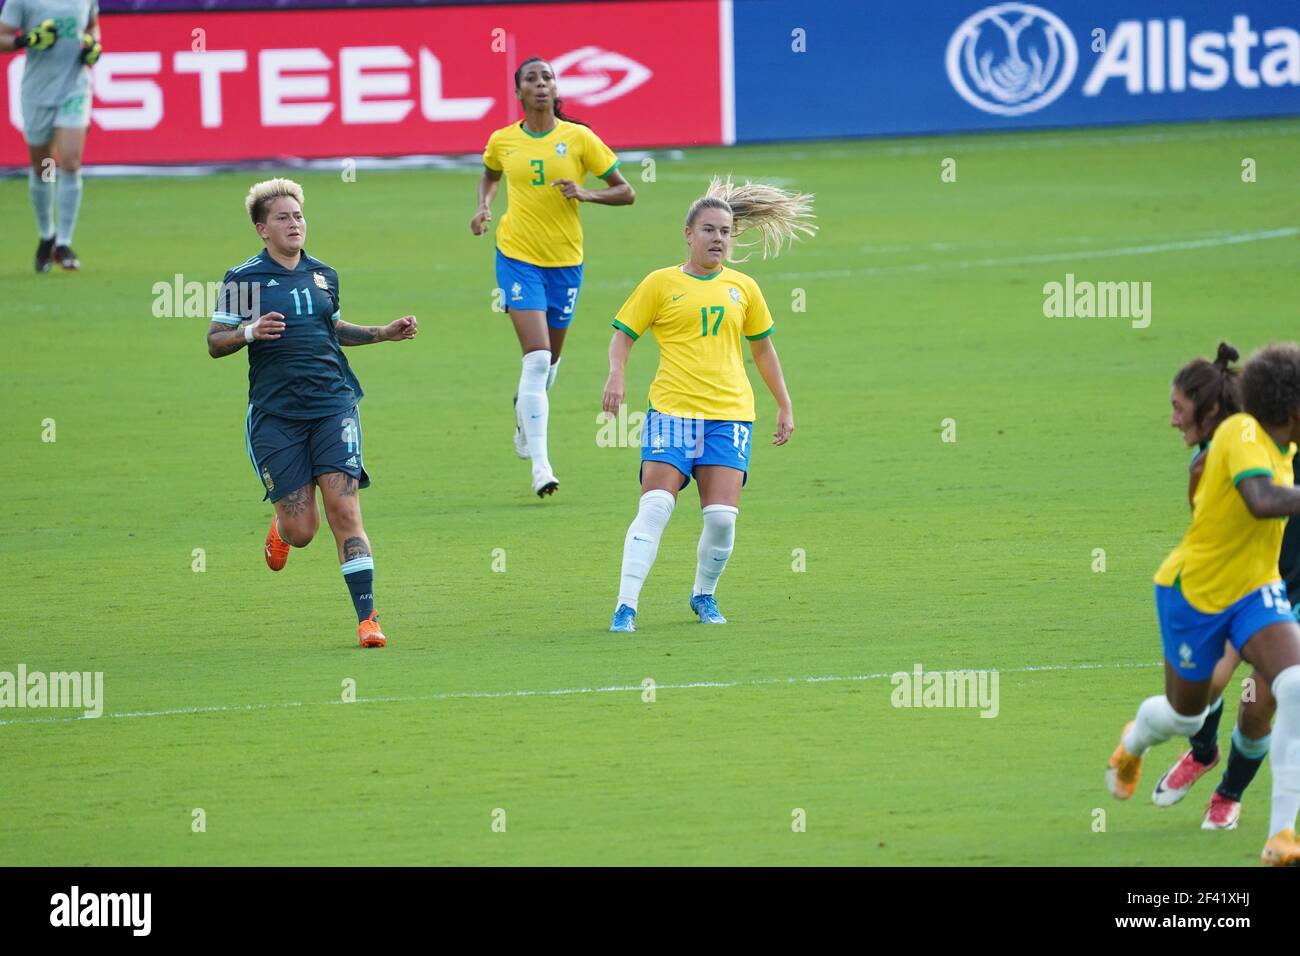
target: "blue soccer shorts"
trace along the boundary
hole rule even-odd
[[[254,469],[266,492],[265,498],[274,503],[291,492],[308,484],[321,474],[341,472],[358,479],[360,488],[369,487],[370,479],[362,463],[362,433],[358,408],[354,406],[346,411],[319,419],[299,420],[273,415],[250,405],[246,421],[246,445]]]
[[[737,469],[743,473],[742,485],[746,482],[751,448],[752,422],[683,418],[664,414],[650,408],[642,430],[641,462],[654,461],[666,462],[683,474],[681,489],[688,485],[695,468],[701,466],[723,466]]]
[[[1239,653],[1250,638],[1264,628],[1281,621],[1296,622],[1284,585],[1279,581],[1254,590],[1218,613],[1204,613],[1193,607],[1184,597],[1179,586],[1155,585],[1155,599],[1165,658],[1185,680],[1199,682],[1209,678],[1223,653],[1226,639]]]
[[[543,267],[507,257],[497,249],[496,254],[496,275],[498,287],[503,291],[505,307],[512,310],[533,310],[545,312],[548,326],[557,329],[566,329],[572,321],[582,283],[583,265],[564,267]]]

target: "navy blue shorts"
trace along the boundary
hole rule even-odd
[[[543,267],[507,257],[497,249],[496,254],[496,275],[498,286],[504,292],[504,305],[510,310],[533,310],[545,312],[548,326],[557,329],[566,329],[572,321],[582,282],[583,265],[564,267]]]
[[[1196,682],[1208,679],[1224,652],[1225,639],[1239,653],[1250,638],[1261,630],[1280,621],[1296,622],[1283,583],[1275,582],[1250,592],[1219,613],[1210,614],[1199,611],[1186,600],[1179,587],[1155,586],[1156,605],[1165,658],[1183,678]]]
[[[370,479],[362,463],[362,434],[358,407],[354,406],[345,412],[319,419],[303,420],[286,418],[268,413],[250,405],[246,420],[246,445],[255,471],[266,492],[265,498],[273,502],[308,484],[317,476],[332,472],[342,472],[358,479],[360,488],[368,487]]]
[[[743,473],[742,486],[746,483],[751,444],[752,422],[694,419],[667,415],[651,408],[644,423],[642,434],[641,462],[662,461],[672,465],[683,474],[682,489],[687,486],[695,468],[701,466],[724,466],[734,468]]]

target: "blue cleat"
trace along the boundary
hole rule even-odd
[[[726,624],[726,619],[720,612],[713,595],[709,594],[695,595],[691,598],[690,604],[691,610],[699,616],[701,623],[710,624]]]
[[[625,604],[621,604],[614,612],[609,631],[614,632],[631,633],[636,631],[635,619],[636,615],[636,610]]]

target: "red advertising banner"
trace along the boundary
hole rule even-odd
[[[589,123],[612,148],[721,143],[724,135],[724,42],[730,42],[718,0],[673,0],[630,4],[575,3],[478,7],[107,15],[102,20],[104,54],[94,69],[94,97],[85,163],[187,163],[292,157],[311,158],[469,153],[481,150],[491,131],[520,118],[512,72],[530,55],[547,57],[556,71],[565,112]],[[22,56],[0,59],[0,101],[7,105],[7,121],[0,124],[0,165],[19,166],[27,162],[21,127]]]

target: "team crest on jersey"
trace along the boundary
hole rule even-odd
[[[556,144],[555,149],[557,155],[562,157],[567,155],[567,144],[562,142]]]
[[[268,493],[274,492],[274,481],[268,469],[263,468],[261,474],[264,483]]]
[[[319,272],[314,272],[313,277],[316,285],[320,288],[328,291],[328,286],[327,281],[323,274]]]
[[[740,294],[738,289],[734,287],[729,287],[729,294],[733,302],[739,303],[740,299]]]

